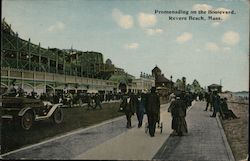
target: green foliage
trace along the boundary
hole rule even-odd
[[[195,79],[192,84],[191,87],[192,92],[196,92],[194,93],[201,92],[203,90],[198,81]]]
[[[182,90],[184,90],[184,87],[186,91],[194,92],[196,93],[204,91],[204,90],[200,85],[199,83],[195,78],[192,84],[186,84],[186,78],[184,77],[180,78],[182,79],[177,79],[175,84],[174,85],[177,89]]]

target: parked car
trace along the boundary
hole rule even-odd
[[[22,97],[20,97],[2,96],[1,100],[2,104],[2,120],[5,121],[11,121],[18,122],[23,129],[25,130],[29,130],[32,126],[34,121],[38,121],[43,120],[52,119],[54,123],[59,124],[63,121],[63,112],[61,108],[59,108],[63,105],[61,103],[55,104],[50,103],[52,102],[46,101],[42,101],[38,99]]]

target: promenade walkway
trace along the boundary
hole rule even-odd
[[[144,117],[144,124],[142,128],[137,128],[137,123],[135,115],[132,122],[133,126],[132,130],[125,128],[126,123],[125,116],[110,120],[86,129],[81,129],[53,139],[3,155],[1,157],[8,159],[18,159],[22,158],[29,159],[80,159],[111,160],[109,159],[120,160],[149,160],[153,159],[158,160],[208,160],[219,161],[234,160],[230,147],[228,145],[225,135],[218,118],[211,118],[208,116],[212,113],[203,111],[205,104],[204,102],[196,102],[188,111],[186,119],[187,121],[189,133],[185,136],[181,137],[175,136],[174,137],[170,136],[171,132],[171,115],[167,111],[168,104],[162,106],[161,111],[161,120],[164,125],[162,134],[158,128],[154,138],[145,133],[145,129],[146,117]]]
[[[187,115],[186,119],[188,126],[188,131],[189,131],[187,135],[182,137],[169,137],[167,140],[153,158],[155,159],[174,160],[191,160],[224,161],[233,161],[234,159],[233,155],[226,138],[225,134],[218,117],[214,118],[210,118],[211,112],[207,112],[203,111],[205,106],[205,102],[197,102],[192,108]]]

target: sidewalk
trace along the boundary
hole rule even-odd
[[[167,108],[170,104],[164,104],[161,109],[161,122],[163,122],[163,131],[164,132],[160,133],[160,129],[156,129],[155,137],[151,137],[145,133],[145,123],[147,122],[147,118],[144,114],[144,122],[142,128],[137,128],[137,123],[136,116],[134,116],[132,122],[133,128],[126,131],[122,134],[99,145],[72,159],[102,160],[147,160],[152,159],[155,154],[159,150],[161,146],[168,137],[172,131],[171,128],[171,115],[167,112]]]
[[[159,160],[205,160],[209,161],[214,160],[223,161],[234,160],[230,147],[229,147],[222,127],[218,118],[210,118],[211,113],[203,111],[205,106],[205,102],[196,102],[188,111],[186,119],[187,121],[189,133],[185,136],[181,137],[176,136],[174,137],[168,137],[172,131],[171,128],[171,116],[166,111],[167,105],[162,109],[161,116],[161,120],[164,124],[163,134],[161,134],[157,130],[155,137],[152,138],[144,132],[145,128],[141,129],[134,128],[89,150],[73,159],[86,159],[93,160],[91,159],[100,160],[102,159],[107,160],[148,160],[152,159]]]
[[[213,113],[209,112],[203,111],[205,106],[205,102],[197,102],[190,111],[187,115],[186,119],[188,126],[188,130],[189,132],[187,136],[179,137],[169,137],[169,138],[154,157],[154,159],[175,160],[199,160],[216,161],[214,160],[223,161],[233,161],[234,159],[232,152],[229,146],[218,116],[218,113],[216,118],[212,118],[209,116]]]

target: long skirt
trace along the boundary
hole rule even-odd
[[[187,127],[187,126],[186,122],[185,117],[173,117],[172,122],[172,129],[176,131],[177,133],[182,132],[182,133],[186,133],[188,132]]]

